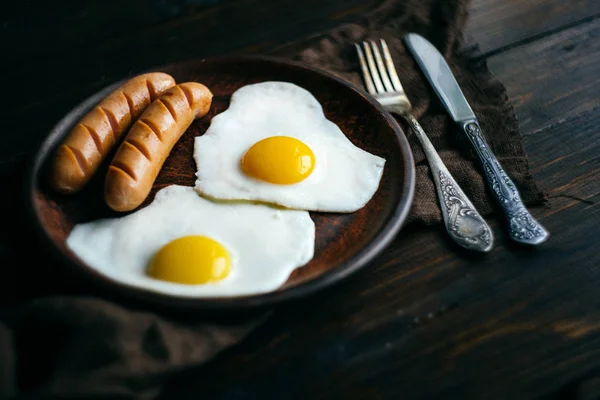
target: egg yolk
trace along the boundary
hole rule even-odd
[[[254,144],[244,155],[241,160],[241,168],[244,173],[260,180],[275,184],[292,184],[297,183],[307,178],[313,171],[315,164],[315,157],[311,149],[304,143],[294,138],[285,136],[274,136],[262,140]]]
[[[186,236],[174,240],[166,244],[159,250],[151,261],[147,270],[148,275],[156,279],[185,284],[203,284],[222,280],[229,274],[231,267],[231,258],[229,253],[221,244],[210,238],[203,236]]]

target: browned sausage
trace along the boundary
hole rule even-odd
[[[194,82],[186,82],[178,85],[168,90],[150,105],[133,125],[120,146],[108,170],[105,183],[105,201],[113,209],[117,211],[129,211],[139,206],[149,194],[153,184],[170,152],[175,144],[195,119],[204,116],[209,111],[212,100],[212,93],[204,85]]]
[[[120,138],[123,133],[151,102],[168,89],[175,85],[175,81],[170,75],[163,73],[149,73],[132,78],[109,95],[84,116],[71,131],[56,151],[53,162],[50,182],[52,187],[59,192],[67,194],[78,192],[89,181],[103,160]]]

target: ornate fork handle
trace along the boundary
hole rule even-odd
[[[526,208],[520,197],[519,193],[515,185],[506,173],[490,149],[488,144],[483,136],[477,120],[471,120],[463,123],[461,127],[469,139],[476,150],[483,168],[488,184],[490,185],[495,196],[504,210],[509,222],[509,235],[516,241],[527,244],[538,244],[544,241],[548,238],[549,234],[542,225],[536,221]]]
[[[405,112],[396,112],[406,120],[420,141],[429,163],[438,195],[444,222],[448,233],[455,242],[468,249],[480,251],[489,251],[493,246],[493,236],[490,228],[449,172],[417,120],[412,114]]]

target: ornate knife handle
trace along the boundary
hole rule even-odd
[[[472,250],[486,252],[491,250],[493,246],[493,235],[490,228],[447,169],[431,142],[414,116],[406,112],[398,112],[406,120],[418,138],[427,157],[434,180],[445,226],[451,238],[462,247]]]
[[[549,237],[549,234],[543,226],[536,221],[526,208],[521,199],[518,191],[515,185],[506,173],[490,149],[488,144],[483,136],[477,120],[472,120],[462,123],[461,127],[475,148],[483,168],[487,181],[497,199],[504,210],[509,222],[509,234],[512,239],[518,242],[534,245],[541,243]]]

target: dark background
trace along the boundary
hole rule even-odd
[[[150,67],[180,60],[232,53],[259,54],[273,51],[277,46],[327,29],[353,19],[380,2],[372,0],[353,0],[333,1],[253,0],[105,1],[49,1],[34,0],[6,2],[2,5],[0,43],[2,82],[6,102],[0,110],[0,116],[4,122],[5,142],[0,151],[0,155],[12,155],[28,151],[31,144],[15,139],[23,129],[22,121],[28,120],[27,133],[39,141],[64,112],[99,89],[119,79]],[[44,104],[42,114],[35,107]]]
[[[15,58],[8,58],[4,61],[9,65],[19,64],[27,60],[33,60],[41,56],[57,56],[61,53],[74,50],[82,46],[93,46],[120,35],[127,35],[152,25],[206,10],[209,6],[229,1],[227,0],[177,0],[79,1],[73,0],[57,1],[25,0],[5,2],[0,20],[2,28],[0,39],[0,47],[4,50],[19,56]]]

